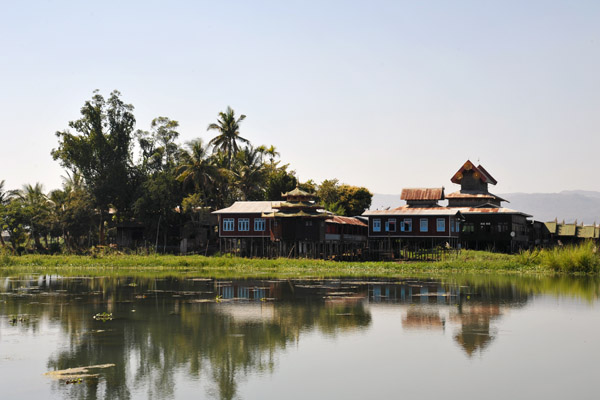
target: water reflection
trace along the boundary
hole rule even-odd
[[[454,341],[468,357],[482,353],[495,339],[494,323],[501,319],[506,310],[524,307],[542,289],[561,296],[562,281],[516,280],[509,277],[493,284],[488,278],[454,278],[450,280],[406,280],[386,281],[364,280],[260,280],[220,281],[209,279],[61,278],[48,275],[25,279],[6,278],[1,282],[0,331],[18,330],[21,335],[37,336],[50,326],[57,326],[67,345],[50,350],[46,365],[48,370],[112,363],[114,367],[103,370],[98,378],[67,387],[64,382],[54,381],[51,385],[57,395],[78,398],[171,398],[190,387],[189,382],[197,382],[189,395],[204,386],[204,393],[220,399],[232,399],[239,395],[239,385],[251,376],[274,373],[278,366],[278,356],[291,346],[298,346],[303,336],[315,333],[335,339],[341,336],[371,329],[373,307],[396,307],[402,310],[402,330],[417,334],[421,331],[443,334],[450,328]],[[568,285],[571,291],[564,294],[590,300],[598,299],[598,281]],[[114,320],[106,322],[96,321],[91,316],[104,311],[113,312]],[[22,320],[12,321],[12,316],[27,316]]]

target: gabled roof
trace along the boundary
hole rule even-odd
[[[404,188],[400,196],[401,200],[412,201],[436,201],[444,199],[444,187],[440,188]]]
[[[497,185],[497,181],[480,165],[476,167],[469,159],[463,165],[454,175],[451,179],[451,182],[458,184],[461,182],[463,175],[465,171],[473,171],[475,177],[481,180],[485,183],[489,183],[493,185]]]
[[[229,207],[215,211],[211,214],[242,214],[269,213],[275,211],[272,207],[278,205],[279,202],[271,201],[238,201]]]

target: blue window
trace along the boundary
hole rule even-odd
[[[238,230],[241,231],[249,231],[249,218],[240,218],[238,221]]]
[[[255,218],[254,221],[254,231],[265,231],[265,219],[263,218]]]
[[[381,220],[379,219],[374,219],[373,222],[373,232],[380,232],[381,230]]]
[[[233,231],[234,229],[234,218],[225,218],[223,221],[223,231]]]
[[[443,218],[438,218],[437,221],[437,232],[445,232],[446,228],[445,227],[445,219]]]

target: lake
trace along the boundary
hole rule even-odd
[[[379,279],[218,280],[206,278],[71,278],[44,275],[0,278],[0,371],[1,397],[5,399],[105,399],[165,399],[169,398],[262,399],[352,399],[417,397],[454,399],[475,398],[597,399],[600,392],[600,280],[596,277],[544,277],[509,275],[449,276],[434,278]],[[88,366],[101,366],[62,375],[48,372]]]

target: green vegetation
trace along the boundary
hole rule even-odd
[[[596,246],[592,241],[576,245],[572,245],[539,250],[527,251],[520,253],[516,258],[520,264],[531,266],[540,266],[555,272],[576,273],[596,273],[600,272],[600,257]]]
[[[26,185],[20,190],[5,191],[4,181],[0,180],[0,232],[4,232],[8,240],[0,235],[0,246],[10,248],[12,253],[55,253],[86,254],[92,246],[115,243],[117,224],[135,222],[146,231],[136,245],[163,251],[169,246],[177,247],[182,239],[194,236],[201,227],[201,221],[208,211],[226,207],[240,200],[281,200],[281,194],[294,189],[297,185],[328,198],[321,199],[327,208],[345,215],[358,215],[370,206],[372,195],[367,189],[343,184],[334,179],[317,184],[311,180],[300,182],[289,165],[280,163],[279,153],[273,145],[254,145],[239,132],[246,115],[237,116],[231,107],[219,113],[216,123],[209,124],[207,130],[217,135],[210,140],[195,139],[185,144],[178,143],[179,123],[166,117],[152,119],[149,131],[137,129],[133,105],[125,103],[118,91],[113,91],[107,99],[95,90],[91,99],[86,101],[80,111],[80,118],[67,124],[69,128],[56,133],[59,145],[50,153],[68,172],[62,188],[45,194],[41,184]]]
[[[25,273],[44,273],[48,274],[101,276],[106,275],[131,276],[203,276],[219,278],[234,277],[242,278],[257,277],[287,278],[292,277],[388,277],[424,274],[428,275],[478,272],[489,273],[538,273],[553,274],[557,273],[578,274],[584,273],[593,274],[600,272],[600,260],[592,243],[573,247],[569,247],[510,255],[477,251],[463,251],[436,262],[347,262],[301,259],[248,259],[224,256],[212,257],[196,256],[100,254],[91,256],[57,255],[52,256],[28,255],[17,257],[4,255],[0,260],[4,263],[0,268],[1,275]]]

